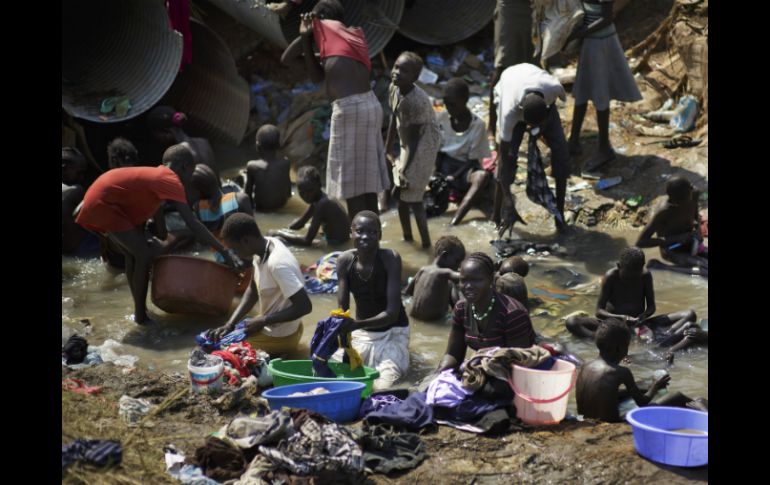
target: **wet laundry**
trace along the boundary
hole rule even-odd
[[[103,467],[120,464],[122,460],[122,446],[119,441],[109,440],[98,440],[76,439],[73,443],[66,445],[62,445],[62,470],[66,469],[68,466],[77,461],[81,461],[85,463],[99,467]]]
[[[427,390],[426,397],[426,404],[447,407],[455,407],[473,392],[463,387],[461,381],[452,369],[446,369],[437,376],[430,384]]]
[[[66,360],[66,365],[80,364],[84,362],[88,353],[88,343],[86,339],[76,334],[70,337],[62,348],[62,358]]]
[[[350,474],[357,474],[362,472],[364,467],[362,450],[352,438],[349,430],[334,423],[320,424],[311,419],[306,419],[297,429],[296,433],[286,440],[282,440],[276,447],[259,446],[259,452],[266,457],[273,463],[287,469],[293,474],[302,475],[310,475],[326,471]]]
[[[219,357],[208,354],[202,349],[197,347],[191,351],[189,360],[189,364],[196,367],[210,367],[215,366],[221,363],[222,359]]]
[[[318,387],[306,392],[296,392],[289,395],[286,397],[296,397],[311,396],[323,394],[326,394],[330,392],[329,390],[323,387]]]
[[[246,468],[246,462],[243,454],[241,450],[218,438],[209,436],[206,440],[204,445],[196,449],[194,456],[187,463],[197,466],[201,468],[206,476],[220,482],[231,479],[237,479],[242,475]]]
[[[236,343],[231,344],[224,349],[211,352],[211,354],[222,358],[225,363],[225,373],[228,377],[229,384],[233,385],[240,384],[241,378],[245,378],[251,376],[258,360],[256,351],[254,350],[249,342]]]
[[[339,347],[345,348],[343,362],[349,363],[352,371],[362,366],[364,362],[357,350],[352,347],[350,332],[340,332],[341,327],[350,316],[349,311],[333,310],[330,317],[318,322],[313,336],[310,342],[310,349],[314,376],[333,378],[337,376],[329,367],[328,360]]]
[[[207,330],[202,332],[195,337],[195,340],[198,346],[208,351],[218,350],[231,344],[241,342],[247,337],[244,331],[246,324],[245,319],[236,325],[235,329],[218,340],[212,340],[209,336],[209,331]]]
[[[488,376],[498,378],[506,382],[510,380],[513,364],[534,369],[551,358],[550,352],[540,346],[534,345],[528,348],[504,348],[496,347],[480,350],[477,354],[462,365],[462,386],[470,391],[476,391],[484,386]]]
[[[341,251],[335,251],[321,257],[312,265],[305,269],[305,288],[308,294],[318,294],[325,293],[332,294],[338,292],[337,261]]]
[[[363,426],[361,435],[357,440],[363,450],[363,456],[367,472],[388,474],[392,472],[412,469],[418,466],[427,456],[425,444],[416,433],[394,431],[387,426],[378,425],[374,426]]]
[[[412,430],[417,430],[432,424],[433,420],[433,408],[426,403],[426,393],[415,392],[409,395],[404,401],[387,405],[376,411],[369,413],[365,419],[365,423],[372,425],[381,423],[401,427]]]
[[[248,398],[256,394],[258,390],[258,381],[257,377],[252,375],[245,379],[237,389],[230,390],[225,392],[221,396],[214,400],[213,404],[221,411],[227,411],[235,407]],[[267,401],[262,398],[258,398],[259,403],[264,405],[267,409]]]

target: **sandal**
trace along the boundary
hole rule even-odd
[[[693,139],[689,136],[685,135],[676,135],[669,140],[664,143],[663,146],[668,149],[693,147],[699,145],[702,141],[702,139]]]

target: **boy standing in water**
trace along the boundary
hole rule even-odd
[[[320,172],[313,166],[304,166],[297,172],[297,188],[300,196],[309,206],[306,212],[288,227],[292,230],[299,230],[311,219],[310,228],[305,236],[296,236],[284,230],[270,231],[267,235],[277,237],[289,244],[301,246],[310,246],[318,232],[319,228],[323,228],[323,236],[327,243],[333,245],[343,244],[350,239],[349,229],[350,225],[349,218],[343,207],[335,200],[330,199],[322,190]]]
[[[591,317],[569,317],[566,322],[566,328],[576,336],[594,338],[597,329],[603,320],[612,318],[624,321],[630,328],[645,325],[652,327],[669,326],[668,334],[686,322],[696,322],[696,313],[690,310],[652,317],[656,310],[652,274],[644,268],[645,260],[644,252],[637,247],[628,247],[622,251],[617,266],[606,272],[602,280],[595,318]]]
[[[278,128],[273,125],[268,124],[260,127],[256,134],[256,148],[261,158],[247,162],[247,177],[245,191],[251,200],[255,210],[262,211],[271,211],[283,207],[291,196],[290,163],[285,157],[278,156],[277,151],[280,147],[280,134]]]
[[[385,144],[386,151],[390,148],[396,130],[400,141],[401,153],[393,168],[394,184],[398,193],[398,213],[405,241],[413,241],[410,219],[410,209],[414,216],[421,238],[423,248],[429,248],[431,244],[423,198],[427,184],[433,172],[440,143],[440,134],[430,98],[424,90],[415,84],[423,66],[423,61],[417,54],[408,51],[401,54],[394,64],[389,99],[390,106],[393,112]]]
[[[427,321],[442,319],[447,314],[447,303],[453,307],[457,300],[458,291],[455,286],[459,279],[459,265],[465,257],[465,249],[463,244],[456,236],[442,236],[435,244],[435,258],[432,264],[421,268],[414,277],[404,291],[404,295],[414,295],[410,315],[420,320]]]

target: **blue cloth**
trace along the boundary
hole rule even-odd
[[[472,395],[464,399],[456,408],[451,408],[450,412],[446,415],[449,419],[459,421],[467,422],[474,421],[491,411],[511,405],[512,400],[503,398],[497,399],[490,399],[477,395]]]
[[[311,275],[305,275],[305,289],[308,294],[332,294],[338,292],[338,284],[337,280],[323,281]]]
[[[111,440],[93,440],[77,439],[73,443],[66,445],[62,445],[62,470],[66,469],[70,464],[80,460],[98,467],[104,467],[113,464],[120,464],[122,460],[122,446],[120,442]]]
[[[306,270],[310,273],[305,275],[305,289],[308,294],[337,293],[338,289],[337,262],[338,258],[341,253],[340,251],[335,251],[321,257],[312,265]],[[336,244],[337,242],[326,241],[330,244]]]
[[[377,411],[389,405],[402,402],[402,400],[393,395],[387,394],[382,395],[368,396],[363,402],[359,411],[359,419],[363,419],[372,412]]]
[[[533,367],[533,369],[540,370],[550,370],[553,366],[557,360],[552,356],[537,366]]]
[[[220,350],[221,347],[227,348],[230,344],[242,342],[246,337],[244,330],[246,324],[245,319],[237,324],[234,330],[223,337],[218,341],[211,340],[208,336],[208,330],[202,332],[198,335],[195,338],[196,343],[202,348],[208,352],[215,350]]]
[[[335,378],[336,374],[329,368],[327,361],[339,347],[339,340],[342,340],[343,347],[347,347],[351,345],[347,341],[348,335],[340,335],[340,328],[346,319],[339,317],[330,317],[318,322],[316,328],[315,332],[310,342],[310,350],[314,376],[321,377]],[[342,361],[348,364],[349,360],[346,352]]]
[[[199,467],[188,464],[184,464],[181,468],[177,469],[169,470],[168,473],[185,485],[220,485],[217,481],[205,476],[201,468]]]
[[[380,409],[368,414],[365,420],[368,424],[386,424],[403,427],[412,430],[417,430],[432,424],[433,420],[433,408],[425,403],[426,393],[411,393],[404,401],[387,405]]]

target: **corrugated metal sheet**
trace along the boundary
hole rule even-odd
[[[399,33],[411,39],[429,45],[444,45],[458,42],[471,36],[480,30],[492,20],[496,2],[495,0],[415,0],[411,7],[405,8],[399,27]]]
[[[191,132],[204,136],[213,142],[240,144],[248,124],[250,106],[249,85],[239,74],[231,53],[225,42],[209,28],[196,20],[192,20],[191,25],[193,41],[193,62],[182,71],[160,103],[172,106],[188,115],[188,124]]]
[[[312,10],[318,0],[307,0],[283,20],[265,6],[264,0],[208,0],[213,4],[237,20],[258,33],[272,43],[284,48],[299,35],[299,14]],[[370,57],[377,55],[389,41],[398,27],[404,7],[404,0],[340,0],[346,10],[345,19],[346,25],[363,27],[369,48]]]
[[[62,2],[62,108],[71,115],[99,123],[124,121],[137,116],[148,110],[160,100],[174,81],[180,65],[182,53],[182,36],[171,29],[163,2],[156,0],[69,0]],[[124,117],[118,117],[114,112],[104,116],[99,111],[103,99],[115,96],[128,96],[132,107]]]

